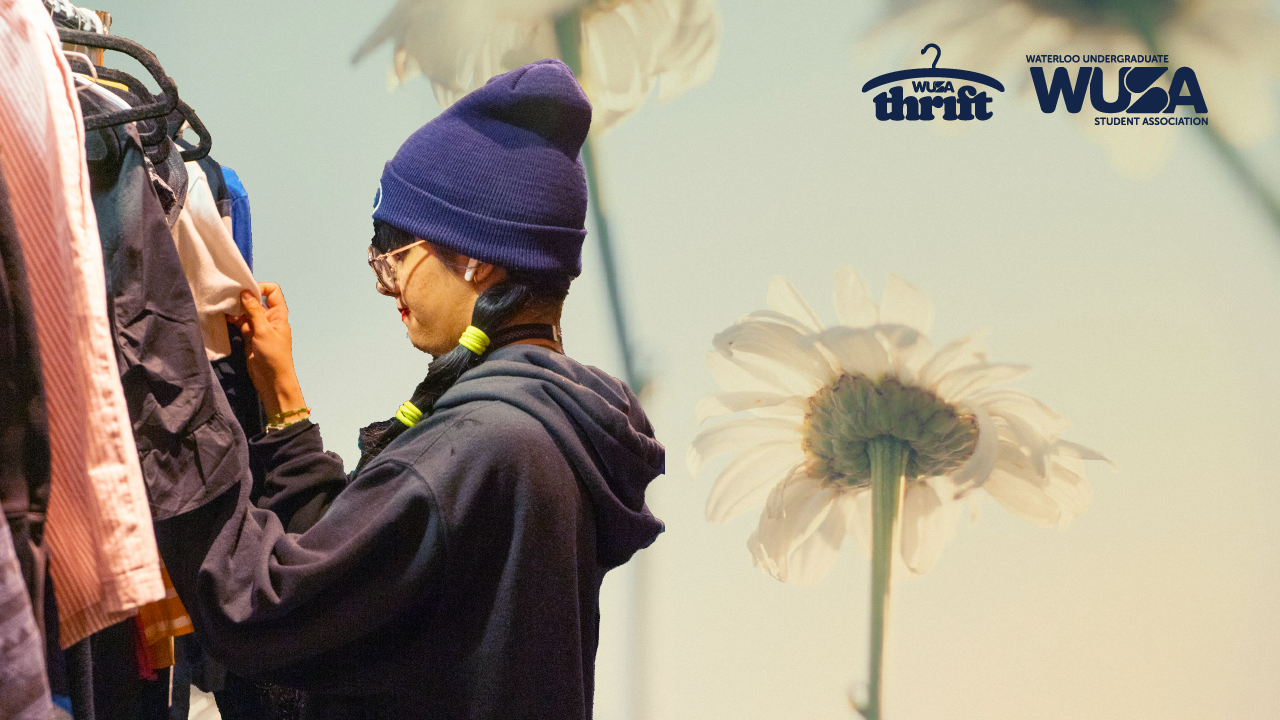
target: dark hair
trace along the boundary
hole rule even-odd
[[[560,307],[566,298],[572,278],[567,276],[549,275],[508,270],[506,278],[488,288],[477,298],[470,323],[490,336],[492,342],[483,354],[477,355],[461,345],[436,358],[429,364],[427,376],[419,383],[409,401],[423,413],[424,419],[432,414],[436,402],[465,372],[486,360],[492,351],[501,346],[498,331],[505,326],[521,311],[530,308],[551,309]],[[356,469],[357,473],[408,427],[394,417],[389,420],[372,424],[360,432],[361,459]],[[379,253],[389,252],[419,240],[413,234],[379,221],[374,221],[374,235],[372,243]],[[445,263],[460,270],[465,265],[459,261],[460,255],[427,240]]]

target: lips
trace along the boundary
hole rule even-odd
[[[402,322],[406,322],[410,313],[409,309],[406,307],[398,307],[400,314]]]

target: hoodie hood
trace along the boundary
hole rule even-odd
[[[596,368],[582,365],[563,355],[535,345],[509,345],[494,351],[483,363],[465,373],[434,405],[439,410],[479,400],[496,400],[515,406],[538,420],[560,448],[594,507],[599,562],[611,569],[626,562],[638,550],[649,546],[665,527],[644,504],[644,492],[649,482],[665,471],[665,449],[654,437],[653,428],[634,394],[625,384]]]

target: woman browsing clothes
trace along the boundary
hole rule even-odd
[[[644,506],[644,487],[663,470],[664,452],[636,398],[622,382],[564,356],[558,327],[562,303],[580,268],[588,194],[579,152],[590,124],[591,106],[566,66],[547,59],[495,77],[415,132],[386,165],[375,202],[373,242],[368,254],[381,294],[394,298],[413,345],[434,356],[426,377],[391,419],[362,430],[360,463],[348,478],[338,457],[324,450],[318,426],[312,423],[294,371],[287,308],[279,285],[262,283],[265,302],[245,296],[246,315],[236,318],[246,342],[251,375],[269,416],[268,430],[248,448],[266,477],[257,501],[250,478],[199,508],[156,524],[165,563],[208,651],[240,674],[306,690],[305,715],[317,718],[590,718],[602,577],[653,541],[663,526]],[[172,488],[176,496],[198,496],[198,489]]]

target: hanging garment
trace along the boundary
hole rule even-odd
[[[101,251],[85,167],[83,127],[73,81],[50,17],[39,0],[0,0],[0,157],[30,284],[49,416],[51,451],[51,487],[46,536],[60,617],[62,647],[133,613],[136,607],[164,596],[146,496],[119,376],[107,314]]]
[[[141,676],[139,659],[143,657],[138,636],[140,630],[131,618],[95,633],[91,638],[93,707],[95,720],[160,720],[168,717],[168,669],[154,672],[147,671],[148,677]]]
[[[0,524],[0,717],[9,720],[51,720],[54,711],[45,670],[41,635],[38,631],[7,524]]]
[[[222,166],[223,177],[231,200],[231,213],[233,237],[248,267],[252,270],[253,265],[252,242],[252,230],[249,197],[237,173],[229,167]]]
[[[178,597],[166,570],[162,566],[162,573],[166,589],[166,599],[140,607],[136,620],[144,638],[147,663],[150,669],[155,670],[171,666],[175,663],[174,638],[194,632],[193,627],[189,617],[181,601]]]
[[[240,297],[242,289],[257,293],[258,286],[221,219],[216,202],[202,169],[197,163],[191,162],[186,164],[189,180],[186,203],[173,230],[173,236],[184,273],[193,294],[207,356],[211,361],[225,357],[231,352],[226,315],[240,315],[244,312]]]
[[[39,349],[23,257],[10,209],[7,186],[0,171],[0,340],[0,496],[38,628],[43,630],[44,584],[47,556],[43,540],[46,510],[48,505],[50,460],[48,428]]]
[[[185,202],[188,178],[180,151],[171,138],[163,135],[157,144],[143,147],[147,157],[147,169],[160,201],[170,228],[174,226]],[[104,99],[119,109],[128,109],[150,101],[150,97],[143,99],[133,93],[125,86],[108,89],[103,86],[103,81],[98,80],[81,85],[80,92],[91,92],[96,96],[95,100]],[[137,120],[135,127],[140,137],[145,136],[166,120],[165,118]],[[96,108],[101,107],[100,102],[90,102],[89,106]],[[104,111],[99,110],[84,115],[90,117]]]
[[[158,520],[198,507],[248,475],[246,441],[215,378],[205,353],[192,295],[154,187],[150,181],[142,147],[134,127],[123,125],[90,132],[87,143],[93,198],[107,273],[107,289],[116,339],[122,381],[154,516]]]

